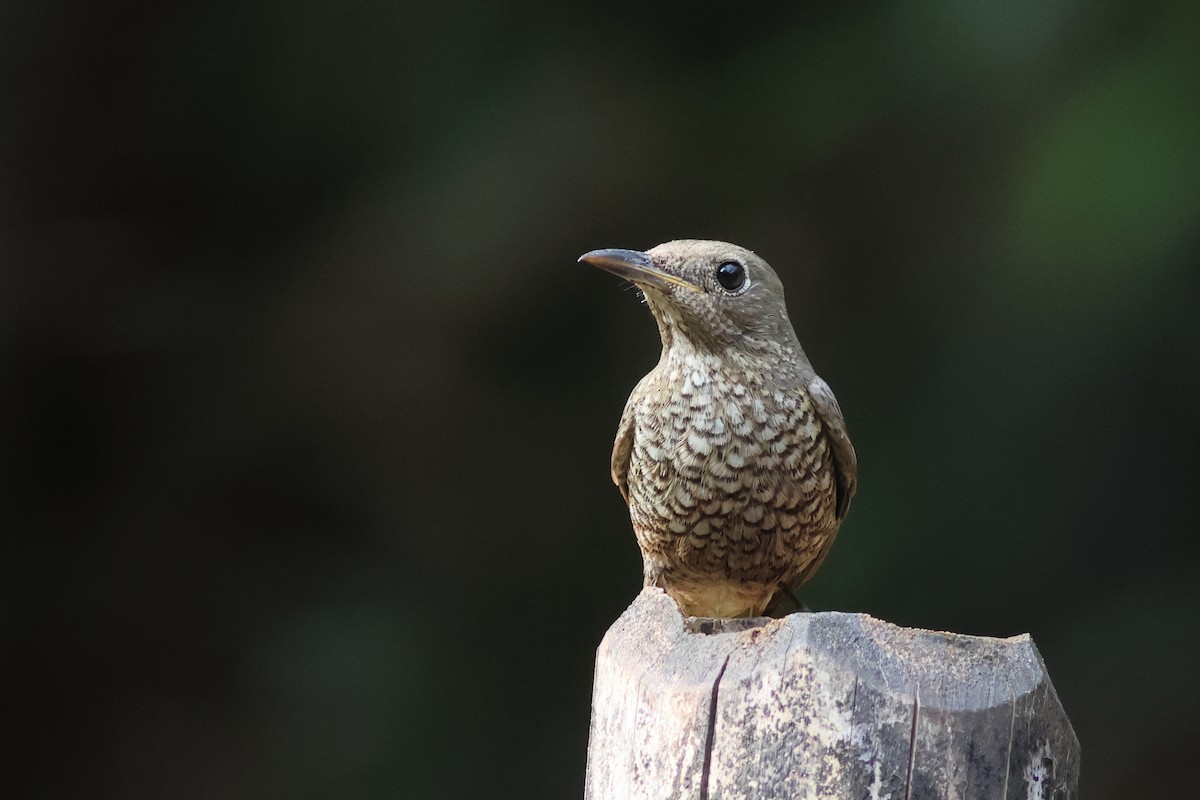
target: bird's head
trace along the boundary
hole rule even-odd
[[[748,249],[724,242],[700,240],[676,240],[659,245],[648,251],[617,249],[594,250],[580,257],[579,261],[594,265],[632,281],[642,292],[658,323],[665,347],[670,347],[677,335],[695,346],[713,350],[730,348],[753,350],[782,346],[798,347],[793,329],[786,313],[783,288],[778,276],[766,262]]]

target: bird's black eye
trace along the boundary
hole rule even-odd
[[[729,291],[737,291],[744,287],[746,283],[746,272],[744,267],[740,263],[733,261],[726,261],[719,266],[716,271],[716,276],[718,281],[722,287]]]

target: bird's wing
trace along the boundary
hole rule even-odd
[[[632,398],[625,408],[618,428],[611,456],[611,477],[619,489],[627,504],[629,503],[628,473],[633,446],[634,434],[634,404]]]
[[[820,376],[814,376],[808,387],[808,394],[825,431],[833,456],[837,489],[837,500],[836,515],[839,521],[845,517],[857,487],[858,467],[856,454],[847,432],[843,415],[837,400],[830,387]]]
[[[857,458],[847,433],[844,418],[837,400],[828,384],[818,376],[814,376],[808,387],[808,394],[826,435],[833,457],[837,495],[836,516],[839,522],[846,516],[852,498],[857,488]],[[836,528],[827,535],[819,553],[788,586],[780,588],[767,606],[765,613],[773,617],[780,617],[803,608],[803,604],[795,597],[795,591],[816,573],[829,553],[837,534]]]

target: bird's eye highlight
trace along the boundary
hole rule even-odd
[[[740,290],[746,285],[747,279],[744,266],[734,261],[725,261],[716,269],[716,279],[724,289],[732,292]]]

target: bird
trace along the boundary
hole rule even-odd
[[[828,554],[857,489],[857,458],[837,399],[827,382],[817,375],[799,342],[786,311],[782,282],[766,261],[750,250],[727,242],[687,239],[670,241],[646,251],[599,248],[578,259],[628,280],[638,288],[657,323],[662,345],[659,361],[633,388],[619,423],[611,457],[611,475],[626,503],[644,565],[644,585],[665,589],[686,616],[718,618],[755,617],[789,606],[797,588],[812,577]]]

